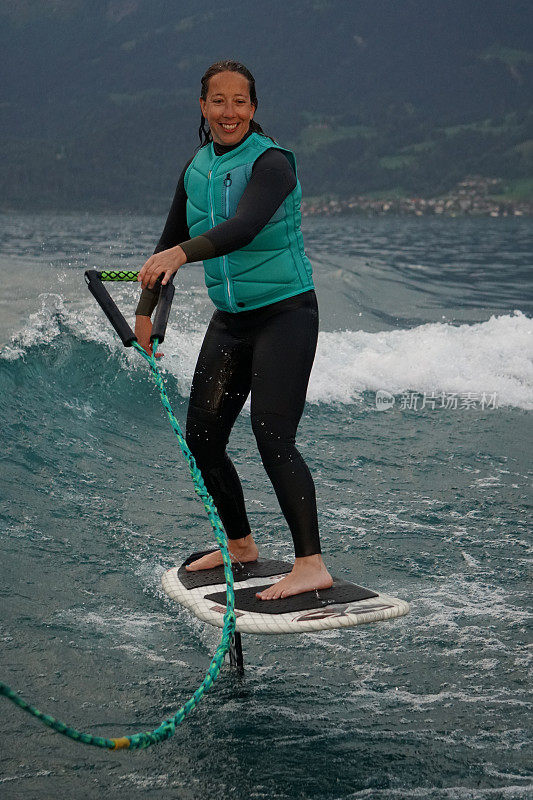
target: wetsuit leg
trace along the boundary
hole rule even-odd
[[[296,558],[321,553],[314,482],[308,467],[295,445],[296,432],[304,407],[308,383],[316,349],[318,334],[318,308],[315,293],[310,291],[281,302],[286,306],[258,324],[254,337],[251,393],[251,421],[264,467],[272,483],[279,503],[292,534]],[[269,307],[262,309],[266,315]]]
[[[233,463],[225,451],[231,430],[250,392],[251,376],[252,350],[248,342],[232,333],[224,322],[224,316],[216,310],[207,329],[194,373],[188,410],[186,429],[186,440],[201,472],[206,486],[214,501],[228,538],[235,539],[247,536],[251,531],[246,512],[242,487]]]
[[[234,314],[216,311],[206,333],[194,375],[187,421],[187,442],[202,472],[206,485],[214,500],[229,538],[240,538],[250,533],[241,485],[234,467],[225,450],[231,429],[251,389],[252,393],[252,425],[262,460],[292,534],[297,558],[320,553],[320,546],[314,483],[308,467],[295,445],[296,432],[302,414],[318,336],[318,308],[314,292],[310,291],[253,311]]]

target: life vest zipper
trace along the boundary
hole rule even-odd
[[[236,311],[237,309],[233,300],[230,281],[226,266],[226,256],[222,256],[222,268],[226,282],[226,286],[228,298],[228,303],[232,311]],[[208,180],[211,218],[212,226],[215,227],[215,202],[213,192],[213,185],[211,180],[212,172],[212,168],[208,173]],[[231,185],[231,180],[230,173],[228,173],[224,181],[225,191],[225,195],[229,196],[229,185],[226,185],[226,181],[229,179]],[[226,204],[229,200],[225,200]]]
[[[229,218],[229,188],[232,184],[231,173],[227,173],[226,177],[224,180],[224,185],[225,189],[224,196],[224,209],[226,218]]]

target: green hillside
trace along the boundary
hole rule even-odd
[[[529,5],[511,0],[502,15],[500,1],[488,0],[481,6],[457,0],[396,2],[389,0],[267,2],[260,7],[235,1],[219,4],[206,0],[201,10],[190,1],[173,5],[161,0],[57,0],[53,3],[0,1],[0,39],[8,78],[2,85],[3,132],[0,137],[2,208],[111,208],[161,211],[168,205],[180,168],[197,146],[199,77],[210,62],[223,57],[236,57],[249,65],[256,77],[260,105],[256,116],[266,130],[297,153],[300,177],[306,196],[373,194],[432,196],[443,194],[469,174],[503,179],[505,196],[533,200],[533,118],[530,99],[533,87],[533,58],[528,39],[533,13]]]

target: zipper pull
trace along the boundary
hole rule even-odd
[[[211,178],[212,170],[209,170],[208,175],[208,179],[210,179]]]
[[[224,180],[224,185],[225,187],[229,187],[232,183],[231,174],[229,173],[227,173],[226,177]]]

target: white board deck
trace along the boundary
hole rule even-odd
[[[291,569],[292,564],[276,561],[261,560],[241,567],[234,566],[234,575],[236,630],[242,633],[269,634],[299,633],[348,627],[401,617],[409,612],[409,606],[407,602],[380,592],[369,590],[346,581],[335,581],[333,589],[321,590],[272,601],[254,600],[255,591],[279,580]],[[182,566],[169,569],[162,577],[163,589],[168,596],[190,610],[197,618],[222,629],[225,610],[225,584],[222,567],[191,573],[185,571],[185,564],[203,554],[191,555]],[[362,599],[348,600],[343,598],[362,595]]]

